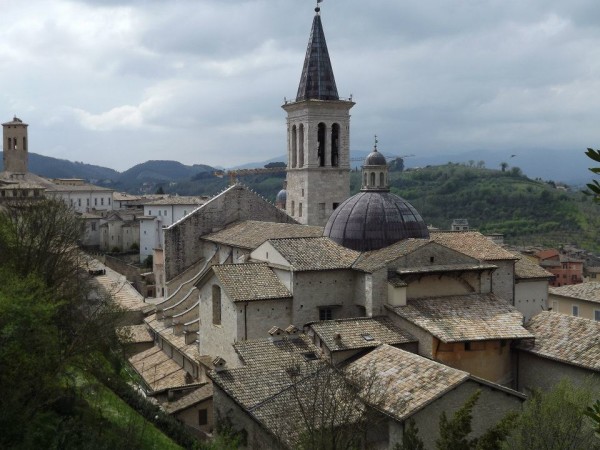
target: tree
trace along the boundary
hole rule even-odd
[[[592,180],[592,182],[586,185],[589,190],[585,192],[589,195],[593,195],[595,202],[600,202],[600,183],[596,180]],[[589,158],[596,162],[600,162],[600,150],[595,150],[588,147],[586,154]],[[600,174],[600,167],[593,167],[588,169],[595,174]]]
[[[505,172],[509,165],[507,164],[509,163],[504,162],[503,161],[500,165],[502,172]]]
[[[160,185],[156,191],[155,195],[164,195],[165,193],[164,189],[162,185]]]
[[[415,423],[414,419],[408,419],[405,423],[403,435],[402,439],[402,443],[396,444],[394,450],[424,450],[424,445],[423,441],[419,438],[418,433],[418,428]]]
[[[472,430],[471,426],[472,414],[472,410],[482,392],[478,389],[465,403],[460,409],[455,412],[451,419],[448,419],[445,412],[442,412],[440,419],[440,436],[436,441],[436,447],[440,450],[463,450],[471,448],[471,444],[468,437]]]
[[[600,400],[596,400],[594,404],[586,408],[584,412],[585,415],[592,419],[594,426],[596,434],[600,437]]]
[[[594,429],[588,418],[583,413],[592,400],[592,390],[586,387],[575,387],[568,379],[564,379],[551,390],[547,392],[534,391],[526,403],[523,412],[517,420],[514,427],[503,448],[514,450],[543,449],[548,450],[583,450],[596,449],[600,447],[597,439],[594,435]]]

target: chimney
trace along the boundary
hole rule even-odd
[[[273,326],[268,332],[272,341],[275,342],[283,340],[285,336],[285,331],[279,327],[275,326]]]
[[[226,361],[222,358],[218,356],[211,362],[213,363],[214,369],[217,373],[219,373],[227,369],[226,365]]]
[[[290,338],[294,338],[298,336],[300,334],[300,330],[295,326],[292,324],[290,324],[285,330],[286,333],[288,334]]]

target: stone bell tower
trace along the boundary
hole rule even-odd
[[[3,155],[4,171],[8,172],[25,174],[28,170],[28,144],[27,129],[28,125],[15,116],[12,121],[2,124],[3,130]]]
[[[344,100],[339,98],[322,25],[319,7],[316,7],[299,87],[295,101],[286,101],[282,107],[287,113],[287,130],[288,152],[286,212],[302,224],[323,226],[335,208],[349,197],[350,154],[349,150],[350,132],[350,109],[356,104],[350,100]]]

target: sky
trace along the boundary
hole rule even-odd
[[[146,160],[177,160],[186,164],[207,164],[227,167],[248,162],[266,160],[286,153],[284,98],[295,98],[316,2],[301,0],[210,1],[204,0],[0,0],[0,121],[10,121],[15,114],[29,124],[30,152],[124,170]],[[340,97],[352,97],[356,104],[351,112],[351,150],[369,150],[377,133],[380,151],[392,155],[413,154],[428,156],[477,151],[484,160],[487,152],[540,154],[550,150],[578,153],[600,144],[600,2],[592,0],[376,0],[324,0],[319,6]]]

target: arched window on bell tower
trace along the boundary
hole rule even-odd
[[[298,128],[298,165],[301,169],[304,165],[304,125],[300,124]]]
[[[317,154],[320,168],[325,166],[325,151],[326,129],[326,125],[323,123],[318,123],[317,145],[318,143]]]
[[[291,140],[291,164],[292,168],[293,168],[297,167],[297,132],[296,125],[293,125],[292,128],[290,140]]]
[[[334,123],[331,130],[331,164],[334,168],[339,166],[339,143],[340,127],[338,123]]]

